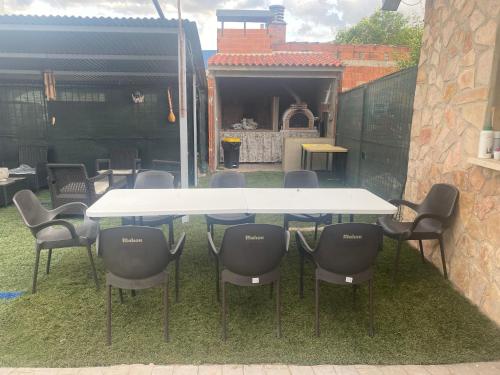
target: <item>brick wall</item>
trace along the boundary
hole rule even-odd
[[[342,89],[344,91],[384,76],[398,70],[396,61],[399,57],[408,55],[409,51],[408,47],[401,47],[381,45],[341,45],[333,43],[286,42],[286,24],[271,24],[268,29],[230,29],[218,30],[218,53],[269,53],[273,51],[298,51],[329,52],[339,59],[345,67]]]

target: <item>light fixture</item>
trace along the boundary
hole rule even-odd
[[[383,0],[382,10],[389,11],[397,11],[401,0]]]

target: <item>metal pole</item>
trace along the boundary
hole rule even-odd
[[[178,25],[179,29],[178,34],[178,52],[179,56],[178,61],[179,103],[179,116],[180,138],[180,151],[181,173],[181,188],[188,188],[188,170],[189,164],[188,151],[188,138],[186,100],[187,93],[186,86],[186,60],[185,37],[183,27],[181,12],[181,1],[177,0],[178,12]]]
[[[193,104],[192,108],[193,114],[193,142],[194,164],[194,185],[197,186],[198,184],[198,145],[197,147],[198,138],[197,134],[198,130],[197,121],[197,86],[196,73],[194,73],[192,77],[193,85]]]
[[[152,0],[156,10],[158,14],[160,19],[165,19],[165,17],[160,5],[158,1],[159,0]]]

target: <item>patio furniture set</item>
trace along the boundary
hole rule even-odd
[[[36,283],[41,249],[48,249],[47,273],[49,273],[52,249],[66,247],[86,247],[96,287],[99,286],[91,250],[91,245],[97,242],[97,254],[102,257],[106,269],[107,343],[111,345],[111,295],[113,287],[118,288],[121,302],[123,289],[133,291],[163,285],[164,320],[164,339],[169,340],[168,313],[169,309],[167,265],[175,262],[175,300],[179,298],[179,266],[187,235],[183,233],[175,245],[173,231],[174,220],[186,215],[202,214],[206,217],[208,250],[215,260],[215,292],[222,305],[222,338],[227,339],[227,308],[226,285],[253,286],[269,285],[276,294],[276,313],[277,337],[281,336],[280,264],[288,251],[290,238],[289,223],[294,221],[314,223],[316,240],[319,225],[325,225],[315,246],[311,246],[299,230],[295,235],[300,261],[300,298],[304,293],[304,264],[307,259],[315,264],[315,331],[319,336],[319,281],[343,285],[352,285],[355,293],[358,285],[368,282],[369,294],[369,335],[373,335],[373,281],[375,260],[382,247],[383,233],[399,241],[394,272],[396,272],[402,241],[416,239],[442,239],[443,232],[450,222],[458,196],[457,188],[444,184],[434,185],[421,205],[401,200],[387,202],[364,189],[320,189],[315,172],[302,170],[286,173],[283,188],[246,188],[245,175],[232,171],[213,174],[209,189],[174,189],[174,176],[166,171],[146,171],[138,173],[133,189],[112,189],[88,208],[83,202],[66,203],[52,210],[45,209],[30,190],[17,192],[14,202],[36,240],[36,256],[32,291],[36,293]],[[391,218],[401,204],[417,211],[416,219],[412,222],[402,223]],[[284,226],[255,223],[255,214],[284,214]],[[106,217],[122,218],[122,226],[99,231],[97,219]],[[377,224],[353,223],[354,214],[381,215]],[[57,217],[63,213],[79,211],[83,216],[83,223],[75,224]],[[214,225],[227,226],[219,247],[214,242]],[[158,227],[169,226],[168,240]],[[343,214],[350,214],[350,223],[341,223]],[[338,215],[338,223],[332,225],[332,215]],[[444,250],[442,247],[443,269],[446,278]]]

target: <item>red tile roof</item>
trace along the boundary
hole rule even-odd
[[[278,66],[285,67],[341,67],[341,61],[336,59],[332,53],[326,52],[303,52],[281,51],[275,51],[268,53],[250,53],[246,54],[226,53],[219,53],[211,57],[208,61],[209,66],[263,66],[274,67]]]

